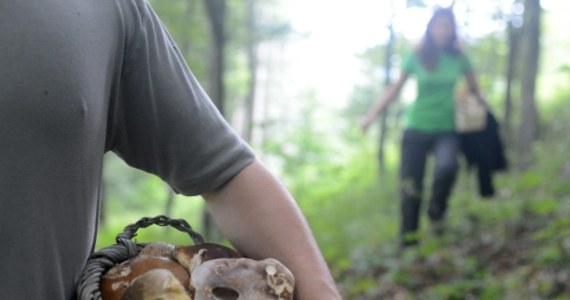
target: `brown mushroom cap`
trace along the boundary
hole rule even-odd
[[[191,246],[175,246],[174,250],[172,254],[173,258],[182,265],[190,272],[197,266],[206,261],[221,258],[238,258],[242,257],[239,253],[232,249],[222,245],[213,243],[205,243]]]
[[[139,255],[146,255],[158,257],[162,257],[171,258],[172,256],[172,252],[174,251],[175,247],[175,246],[167,243],[159,242],[154,242],[156,243],[151,243],[147,245],[140,251]]]
[[[192,300],[185,288],[175,276],[169,270],[163,269],[152,269],[135,279],[130,287],[125,292],[121,300],[152,300],[156,299],[167,300]]]
[[[138,256],[115,266],[102,276],[101,280],[100,289],[103,300],[121,300],[129,287],[133,286],[137,280],[135,280],[151,270],[160,269],[168,269],[186,290],[191,296],[194,290],[190,283],[190,274],[194,268],[206,261],[221,258],[241,258],[240,254],[234,250],[225,246],[213,243],[206,243],[190,246],[175,246],[164,243],[151,243],[141,250]],[[144,276],[146,279],[140,281],[130,294],[141,290],[142,283],[156,279],[161,272],[153,272],[153,274]],[[172,282],[163,277],[161,280],[165,282]]]
[[[123,262],[110,269],[107,273],[103,275],[101,279],[100,289],[103,300],[120,300],[125,292],[131,285],[135,279],[150,270],[155,269],[168,269],[177,278],[184,287],[188,287],[190,279],[188,271],[182,266],[171,258],[167,248],[175,248],[167,246],[162,243],[153,243],[144,248],[138,256],[129,260]]]

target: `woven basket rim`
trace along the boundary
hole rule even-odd
[[[98,251],[92,253],[89,257],[80,275],[77,286],[77,295],[79,300],[101,300],[102,298],[99,286],[103,275],[109,270],[116,265],[137,256],[140,252],[148,243],[137,243],[131,239],[136,236],[137,229],[144,228],[153,225],[166,226],[170,226],[184,232],[188,233],[195,244],[204,244],[204,239],[200,234],[194,231],[190,225],[184,219],[172,219],[164,215],[160,215],[152,218],[144,217],[135,223],[126,226],[122,233],[118,234],[116,238],[116,244],[103,248]]]

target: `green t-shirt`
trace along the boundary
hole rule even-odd
[[[417,80],[417,97],[413,104],[408,108],[406,116],[406,128],[429,132],[434,132],[451,131],[455,129],[454,114],[454,99],[455,85],[458,79],[466,73],[472,70],[472,65],[466,55],[460,55],[456,56],[446,53],[441,53],[438,58],[438,66],[433,70],[428,70],[424,67],[419,58],[416,51],[407,54],[403,62],[403,71],[408,74],[413,74]]]

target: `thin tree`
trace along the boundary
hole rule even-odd
[[[514,23],[515,19],[509,20],[507,25],[508,45],[507,65],[505,79],[506,83],[504,105],[504,131],[508,143],[512,138],[512,126],[513,104],[513,85],[514,85],[517,73],[517,61],[521,61],[519,59],[520,40],[521,40],[520,30]]]
[[[210,63],[209,82],[208,92],[214,103],[223,116],[225,113],[225,87],[223,78],[225,73],[226,67],[225,53],[227,41],[226,26],[226,16],[227,4],[226,0],[204,0],[204,2],[212,32],[212,55]],[[202,217],[203,233],[208,240],[213,241],[221,241],[221,234],[207,210],[204,210]]]
[[[385,74],[383,86],[387,89],[392,82],[391,72],[392,68],[392,56],[394,51],[395,35],[393,26],[393,22],[394,14],[392,14],[389,23],[387,27],[389,32],[389,38],[385,50],[385,68],[384,72]],[[385,155],[385,147],[386,139],[388,132],[387,118],[388,116],[388,109],[385,109],[382,113],[380,117],[380,129],[379,140],[378,161],[378,165],[380,176],[383,176],[386,170]],[[392,6],[392,12],[393,10],[393,2],[391,2]]]
[[[171,216],[173,211],[175,197],[175,193],[171,187],[167,185],[166,187],[167,191],[167,195],[166,196],[164,214],[167,216]]]
[[[539,66],[540,44],[540,27],[541,11],[540,0],[525,0],[524,5],[524,21],[522,47],[524,64],[521,76],[521,118],[518,135],[518,161],[517,166],[519,170],[524,170],[530,165],[532,152],[532,145],[537,135],[538,129],[538,114],[536,104],[536,80]]]
[[[227,41],[226,26],[226,16],[227,4],[226,0],[204,0],[204,2],[212,32],[212,54],[210,63],[209,82],[209,94],[215,104],[222,115],[225,113],[225,87],[223,78],[225,73],[226,66],[225,53]]]
[[[248,142],[252,142],[252,138],[254,123],[254,111],[256,100],[257,73],[258,63],[259,65],[258,50],[258,33],[256,21],[257,17],[257,0],[246,0],[246,48],[249,79],[245,101],[245,125],[243,134],[243,138]]]

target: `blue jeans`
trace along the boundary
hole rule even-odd
[[[434,179],[432,185],[431,197],[429,202],[428,215],[431,221],[438,221],[443,218],[447,207],[449,197],[459,169],[458,156],[460,147],[459,136],[454,132],[429,133],[408,129],[403,134],[401,150],[400,183],[402,221],[401,225],[402,243],[406,245],[417,243],[417,238],[410,235],[418,232],[419,225],[419,218],[423,188],[423,184],[427,158],[429,154],[433,153],[435,161]]]

